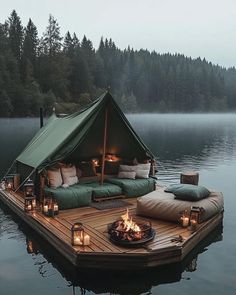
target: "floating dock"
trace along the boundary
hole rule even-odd
[[[151,221],[153,229],[157,232],[153,240],[141,246],[133,248],[116,246],[109,240],[108,225],[124,214],[126,207],[101,210],[96,209],[92,207],[85,207],[60,211],[58,215],[52,218],[44,215],[39,209],[34,212],[26,213],[24,210],[24,200],[23,196],[12,191],[2,191],[0,193],[0,200],[4,203],[35,231],[39,235],[48,242],[65,258],[76,267],[83,268],[115,269],[132,270],[144,269],[179,262],[183,260],[187,254],[219,224],[223,221],[223,211],[219,213],[207,221],[200,224],[196,231],[192,232],[178,224],[149,218],[141,218],[147,221]],[[89,246],[71,246],[71,226],[76,222],[82,222],[86,233],[90,235],[91,241]],[[135,217],[136,198],[126,199],[131,214]],[[180,235],[183,239],[181,242],[177,239]]]

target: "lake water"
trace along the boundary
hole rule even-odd
[[[144,114],[127,116],[136,130],[157,157],[158,163],[158,183],[165,184],[179,182],[180,171],[193,170],[200,173],[200,184],[223,192],[225,199],[225,210],[223,230],[220,228],[215,231],[183,263],[157,269],[153,271],[136,274],[131,274],[91,272],[78,272],[64,261],[41,239],[37,236],[2,204],[0,204],[0,295],[20,294],[29,295],[45,294],[120,294],[124,295],[153,294],[225,294],[236,294],[236,239],[235,235],[236,213],[236,198],[234,190],[236,181],[236,114],[192,115],[154,115]],[[0,175],[2,175],[9,165],[39,128],[39,119],[0,119]]]

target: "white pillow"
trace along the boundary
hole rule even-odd
[[[124,165],[120,165],[119,167],[119,171],[122,172],[135,172],[136,170],[136,166]]]
[[[65,182],[66,184],[66,180],[70,177],[72,177],[76,176],[76,167],[74,166],[70,166],[72,167],[61,167],[61,172],[64,184]]]
[[[141,179],[145,179],[149,178],[149,170],[137,170],[136,173],[136,178]]]
[[[77,183],[78,183],[78,177],[76,176],[73,176],[65,178],[64,183],[65,184],[69,186],[73,185]]]
[[[143,164],[137,164],[136,167],[136,171],[139,170],[149,170],[150,172],[151,163],[147,163]]]
[[[118,174],[118,178],[135,179],[136,173],[135,171],[120,171]]]
[[[49,182],[49,186],[53,188],[57,188],[61,186],[62,184],[62,178],[60,168],[52,170],[47,170],[47,175]]]

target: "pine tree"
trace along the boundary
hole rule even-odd
[[[43,53],[50,56],[54,56],[58,53],[60,52],[62,44],[61,45],[62,38],[60,35],[60,28],[58,24],[56,19],[51,15],[49,17],[49,23],[48,25],[41,41],[43,50]]]
[[[17,14],[15,10],[13,10],[8,20],[9,24],[9,42],[12,52],[17,59],[19,61],[20,61],[22,49],[23,35],[23,27],[22,27],[20,18]]]

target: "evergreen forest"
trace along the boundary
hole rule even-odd
[[[48,24],[43,34],[39,36],[37,28],[30,18],[25,28],[17,12],[13,10],[5,23],[0,23],[0,117],[9,117],[38,116],[39,108],[43,107],[46,116],[50,114],[55,106],[57,111],[67,113],[82,108],[110,87],[113,95],[124,112],[223,112],[236,110],[236,71],[234,67],[226,69],[200,58],[195,59],[179,54],[161,54],[143,49],[135,50],[129,47],[123,50],[119,49],[113,40],[101,37],[99,47],[95,49],[91,40],[84,35],[80,40],[75,33],[68,31],[65,36],[61,36],[60,27],[56,19],[50,14]]]

